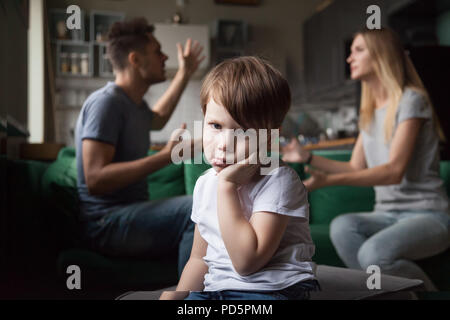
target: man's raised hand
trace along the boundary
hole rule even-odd
[[[179,70],[183,71],[186,76],[190,77],[194,74],[201,62],[205,59],[205,55],[200,56],[203,50],[203,46],[200,45],[198,41],[193,41],[189,38],[186,42],[184,49],[180,43],[177,43],[178,54]]]

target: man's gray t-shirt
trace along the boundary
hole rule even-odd
[[[413,89],[405,89],[396,113],[395,128],[403,121],[414,118],[420,118],[425,119],[416,141],[413,153],[401,182],[395,185],[375,186],[376,202],[375,211],[391,211],[398,210],[407,211],[412,210],[441,211],[446,212],[448,208],[448,200],[439,175],[439,140],[434,126],[431,107],[423,95]],[[387,107],[374,109],[374,117],[370,129],[362,132],[364,152],[368,168],[384,164],[389,161],[390,143],[385,144],[384,131],[384,123]]]
[[[152,112],[145,102],[138,106],[126,95],[124,91],[113,82],[109,82],[106,86],[96,91],[89,96],[82,107],[77,123],[75,137],[78,180],[78,191],[81,208],[81,220],[93,219],[103,216],[111,208],[117,205],[123,205],[148,200],[147,182],[145,178],[140,181],[123,188],[104,195],[91,195],[88,191],[85,180],[82,157],[82,141],[87,138],[110,144],[115,147],[115,154],[112,162],[122,162],[136,160],[147,156],[150,144],[150,135]]]

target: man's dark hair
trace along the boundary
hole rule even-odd
[[[125,69],[127,65],[128,54],[132,51],[144,51],[146,46],[150,41],[148,34],[154,31],[153,25],[150,25],[145,18],[135,18],[135,19],[128,21],[114,23],[111,27],[108,34],[108,42],[107,51],[113,68],[120,71]]]

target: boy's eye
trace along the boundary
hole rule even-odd
[[[220,124],[214,123],[210,123],[210,126],[215,129],[218,130],[222,128]]]

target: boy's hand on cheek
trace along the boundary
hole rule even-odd
[[[232,185],[236,187],[249,183],[252,179],[258,172],[260,168],[260,164],[257,164],[257,153],[254,153],[247,158],[242,161],[235,164],[229,166],[221,170],[218,174],[219,180],[219,184],[223,184]]]

